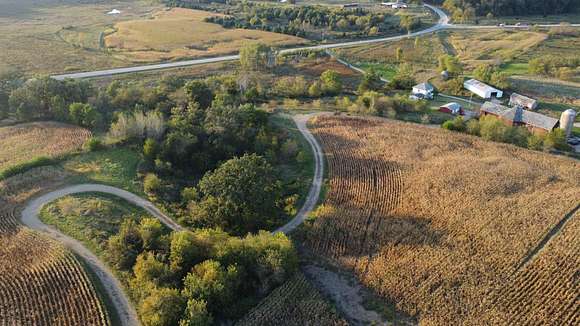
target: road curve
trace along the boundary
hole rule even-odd
[[[324,173],[324,163],[323,152],[320,145],[315,138],[307,128],[307,123],[310,118],[319,114],[310,114],[306,115],[297,115],[293,117],[298,129],[310,145],[314,155],[315,163],[313,180],[308,194],[303,205],[295,217],[285,225],[274,231],[274,233],[281,232],[287,234],[300,225],[315,207],[320,196]]]
[[[174,62],[155,64],[130,67],[84,72],[65,74],[53,75],[52,78],[57,80],[72,79],[78,79],[102,77],[111,76],[121,74],[150,71],[191,66],[212,63],[232,61],[239,59],[240,55],[229,55],[225,56]],[[390,37],[371,39],[330,44],[324,44],[312,46],[300,47],[281,50],[278,52],[282,54],[298,51],[313,50],[321,50],[346,47],[390,41],[398,40],[430,33],[446,28],[448,26],[449,18],[440,8],[429,5],[424,6],[432,10],[439,16],[439,20],[437,24],[427,29],[407,34]]]
[[[417,36],[431,33],[446,29],[526,29],[530,26],[522,26],[508,25],[504,26],[484,25],[469,25],[463,24],[457,25],[449,23],[450,19],[444,11],[437,7],[425,4],[424,6],[436,13],[439,17],[438,23],[430,28],[412,33],[389,37],[362,40],[338,43],[292,48],[281,50],[278,53],[288,53],[297,51],[312,50],[321,50],[350,47],[360,45],[394,41]],[[239,55],[229,55],[209,58],[155,64],[102,70],[54,75],[51,77],[56,80],[73,79],[78,79],[104,77],[122,74],[184,67],[212,63],[232,61],[239,59]],[[547,28],[561,26],[560,24],[542,24],[537,26]],[[570,24],[571,27],[580,27],[580,24]]]
[[[100,281],[116,309],[120,318],[122,325],[127,326],[140,325],[139,320],[135,310],[125,294],[121,285],[112,272],[103,262],[80,242],[62,233],[56,229],[43,223],[38,218],[41,208],[45,205],[59,198],[76,193],[97,192],[111,194],[122,198],[144,209],[157,218],[168,227],[173,230],[182,230],[183,228],[165,215],[150,202],[129,192],[116,188],[104,185],[94,184],[82,184],[63,188],[43,195],[27,203],[22,213],[22,223],[34,230],[43,232],[52,238],[62,243],[84,259]]]
[[[39,214],[43,206],[63,197],[74,194],[92,192],[104,193],[120,197],[133,204],[142,208],[158,219],[166,226],[174,231],[184,230],[185,229],[163,213],[149,201],[127,191],[110,186],[99,184],[81,184],[63,188],[47,193],[28,202],[22,211],[21,216],[22,223],[30,228],[44,233],[63,244],[85,260],[88,265],[100,281],[116,309],[123,326],[139,325],[139,319],[133,306],[125,294],[121,285],[112,272],[103,262],[79,241],[62,233],[55,228],[44,224],[39,218]],[[310,190],[303,206],[295,217],[289,222],[274,232],[289,233],[300,225],[317,204],[320,194],[324,171],[323,151],[314,137],[308,130],[306,125],[308,120],[316,114],[294,116],[294,120],[299,130],[308,142],[313,150],[315,161],[315,171]]]

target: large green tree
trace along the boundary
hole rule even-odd
[[[269,226],[272,221],[278,218],[281,213],[278,205],[281,195],[280,185],[273,168],[264,158],[255,154],[251,154],[229,160],[224,163],[217,169],[206,174],[199,183],[199,188],[203,195],[201,202],[191,211],[193,220],[197,221],[206,226],[219,227],[235,234],[243,234],[256,231]]]

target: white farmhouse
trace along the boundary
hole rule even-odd
[[[424,98],[432,99],[434,94],[435,89],[433,85],[427,82],[426,82],[414,86],[412,90],[412,94],[419,97]]]
[[[497,98],[501,98],[503,95],[503,91],[495,88],[475,79],[471,79],[464,82],[464,87],[468,90],[475,94],[484,99],[490,99],[494,97]]]

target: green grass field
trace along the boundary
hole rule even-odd
[[[500,66],[500,70],[505,73],[509,75],[525,75],[529,73],[528,70],[528,63],[508,63]]]
[[[371,71],[369,70],[374,69],[381,77],[386,79],[388,80],[392,79],[395,75],[397,71],[397,67],[395,65],[389,64],[372,63],[366,62],[363,62],[359,63],[355,63],[356,66],[366,71]]]
[[[68,196],[59,199],[43,207],[40,215],[43,222],[49,225],[55,226],[60,231],[82,242],[93,252],[100,256],[102,255],[106,242],[110,236],[117,234],[122,221],[126,219],[132,219],[137,222],[146,217],[151,217],[148,213],[141,209],[132,205],[125,201],[116,197],[98,193],[87,193]]]
[[[62,163],[63,168],[76,176],[70,181],[73,183],[82,183],[93,182],[106,184],[114,186],[139,194],[143,193],[137,174],[137,168],[141,158],[140,154],[136,151],[130,148],[113,148],[94,152],[84,153]]]

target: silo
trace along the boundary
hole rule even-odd
[[[562,113],[560,120],[560,128],[564,130],[566,135],[566,137],[570,137],[571,134],[574,126],[576,116],[576,112],[572,109],[568,109]]]

